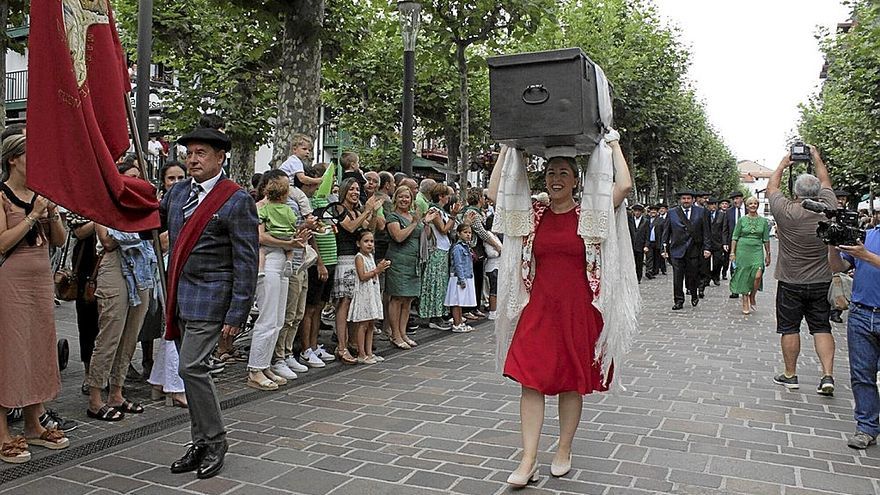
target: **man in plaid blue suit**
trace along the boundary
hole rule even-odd
[[[169,304],[172,309],[176,303],[175,321],[180,334],[176,341],[180,355],[180,374],[184,382],[191,420],[193,444],[182,458],[170,465],[173,473],[197,471],[197,478],[209,478],[217,474],[222,467],[227,447],[226,436],[216,391],[205,362],[221,337],[235,336],[246,321],[254,299],[258,264],[258,219],[254,201],[245,190],[233,187],[222,173],[226,152],[232,147],[229,138],[217,129],[198,128],[177,141],[187,148],[186,166],[191,179],[176,183],[163,198],[160,207],[161,222],[168,227],[173,272],[175,255],[182,260],[175,288],[169,287]],[[197,225],[208,220],[198,237],[180,235],[188,220]],[[230,194],[224,203],[218,203],[222,190]],[[169,285],[173,284],[175,276],[172,272],[169,276]],[[204,202],[206,210],[199,211]],[[207,211],[217,206],[216,211]]]

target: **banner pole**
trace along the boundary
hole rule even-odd
[[[142,178],[149,181],[148,176],[145,174],[146,168],[142,146],[132,105],[128,94],[124,94],[124,98],[126,102],[127,113],[131,135],[134,144],[138,167]],[[152,229],[152,239],[157,259],[157,266],[159,273],[159,281],[163,297],[163,301],[166,293],[167,295],[166,275],[166,271],[162,249],[158,229]],[[163,180],[160,176],[159,181]]]

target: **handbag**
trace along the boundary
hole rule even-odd
[[[60,300],[65,301],[71,301],[77,298],[79,287],[75,269],[66,268],[66,263],[72,236],[72,232],[68,232],[67,238],[59,265],[54,274],[54,281],[55,297]],[[75,265],[78,265],[78,259]]]
[[[307,244],[304,250],[303,262],[299,269],[300,272],[306,271],[310,268],[317,263],[318,257],[318,253],[311,246]]]
[[[89,276],[86,281],[85,287],[83,291],[82,300],[87,303],[94,303],[96,300],[97,277],[99,268],[103,258],[104,254],[103,252],[96,257],[95,264],[93,271]]]
[[[828,293],[828,301],[833,309],[842,311],[848,309],[852,294],[852,277],[844,273],[834,273],[832,278]]]

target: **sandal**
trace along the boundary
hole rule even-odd
[[[136,414],[142,414],[145,410],[141,404],[125,400],[121,404],[113,406],[109,406],[116,410],[123,413]]]
[[[278,384],[267,377],[265,375],[262,371],[253,371],[248,373],[247,386],[260,390],[269,391],[277,390],[279,388]]]
[[[396,347],[402,349],[411,349],[411,347],[408,343],[403,340],[398,341],[396,340],[391,340],[392,344]]]
[[[419,344],[417,342],[413,340],[408,337],[404,337],[405,342],[411,347],[415,347]]]
[[[95,413],[88,408],[86,413],[89,418],[112,422],[123,420],[125,416],[123,412],[122,412],[105,404]]]
[[[348,349],[341,351],[337,347],[336,351],[336,355],[340,361],[344,364],[352,365],[357,364],[357,360],[352,356]]]
[[[18,464],[27,462],[31,459],[31,455],[28,449],[28,445],[26,439],[22,436],[13,437],[9,442],[2,443],[0,446],[0,460],[7,463]]]
[[[26,438],[27,443],[30,445],[34,445],[43,447],[54,450],[58,450],[66,448],[69,446],[69,440],[62,431],[52,428],[54,429],[45,429],[39,437]]]

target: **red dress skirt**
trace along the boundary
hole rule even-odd
[[[600,367],[594,361],[594,348],[603,327],[602,315],[592,304],[592,295],[586,276],[585,246],[582,238],[577,235],[578,217],[574,209],[566,213],[556,214],[548,208],[541,219],[533,244],[535,276],[528,304],[523,310],[509,349],[503,375],[545,395],[555,395],[565,392],[577,392],[583,395],[596,391],[605,391],[609,388],[602,384]]]

